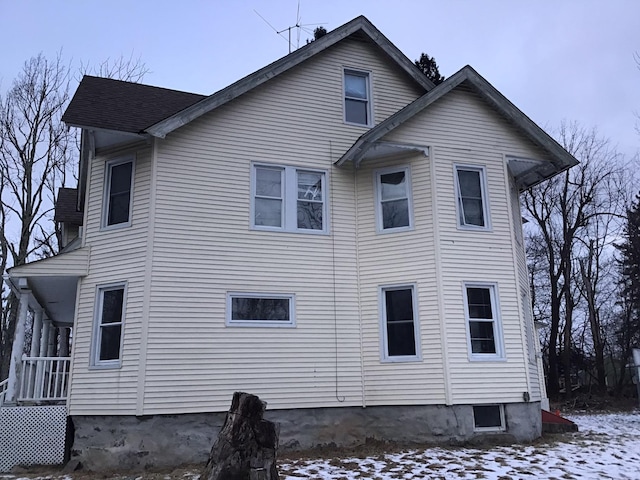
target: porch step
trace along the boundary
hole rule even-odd
[[[542,409],[542,433],[555,433],[578,432],[578,426],[573,422],[557,414],[552,413]]]
[[[57,405],[53,406],[0,406],[0,472],[8,474],[15,466],[46,465],[58,465],[64,462],[67,421],[66,405]]]

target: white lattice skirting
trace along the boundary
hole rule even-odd
[[[60,464],[64,461],[67,415],[65,406],[40,406],[10,407],[2,406],[0,410],[0,472],[9,472],[15,465],[51,465]]]

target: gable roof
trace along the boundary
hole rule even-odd
[[[90,127],[136,134],[142,133],[148,127],[198,102],[207,96],[113,79],[85,75],[81,81],[62,119],[68,125],[86,128]]]
[[[372,147],[386,135],[419,113],[463,83],[470,85],[490,106],[508,121],[515,126],[532,142],[550,154],[552,164],[554,168],[539,169],[536,180],[529,180],[524,187],[528,187],[574,165],[578,164],[577,160],[543,130],[514,105],[471,67],[467,65],[433,89],[380,123],[361,136],[335,164],[339,166],[350,160],[357,166]],[[527,173],[537,173],[531,171]]]
[[[362,35],[378,47],[419,85],[427,91],[433,89],[435,85],[394,45],[364,16],[359,16],[353,20],[335,29],[318,39],[245,77],[195,104],[162,120],[146,129],[149,134],[158,137],[163,138],[169,133],[208,112],[236,98],[244,93],[289,70],[306,60],[323,51],[351,35]]]

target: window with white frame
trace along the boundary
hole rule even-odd
[[[92,364],[95,366],[120,366],[121,354],[122,335],[124,320],[124,312],[126,284],[123,283],[106,286],[98,287],[97,295]]]
[[[420,349],[418,321],[415,314],[416,310],[415,285],[399,286],[381,287],[382,349],[382,359],[389,361],[414,361],[420,359]]]
[[[505,422],[504,409],[503,405],[473,405],[474,429],[476,431],[501,431],[505,430]]]
[[[409,167],[402,167],[376,171],[376,191],[377,199],[378,231],[390,231],[407,230],[412,228],[413,224],[410,171]]]
[[[305,232],[310,233],[325,233],[327,229],[326,180],[325,172],[285,166],[253,165],[252,227],[258,229]]]
[[[106,162],[106,165],[103,210],[103,227],[122,226],[126,226],[130,224],[133,183],[133,170],[134,164],[133,159],[118,159]]]
[[[466,166],[458,165],[455,167],[458,214],[459,227],[464,227],[478,229],[490,229],[488,202],[486,193],[485,170],[483,166]]]
[[[344,108],[345,122],[365,126],[371,125],[370,75],[366,72],[348,69],[344,69]]]
[[[492,284],[465,284],[464,291],[469,338],[469,347],[471,359],[494,359],[503,357],[500,322],[496,296],[496,286]]]
[[[295,307],[294,302],[295,298],[293,294],[281,294],[227,293],[227,317],[226,322],[228,326],[250,326],[273,327],[291,327],[295,326]]]

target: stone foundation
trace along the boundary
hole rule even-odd
[[[358,446],[369,440],[407,444],[455,444],[492,442],[508,443],[532,441],[541,435],[541,411],[540,402],[505,404],[506,431],[500,432],[474,432],[472,405],[445,406],[441,405],[326,408],[266,411],[264,418],[280,424],[280,452],[302,450],[323,446]],[[75,432],[71,455],[71,461],[79,461],[84,469],[95,471],[155,469],[206,462],[213,444],[223,424],[226,412],[194,414],[143,416],[72,416]]]

